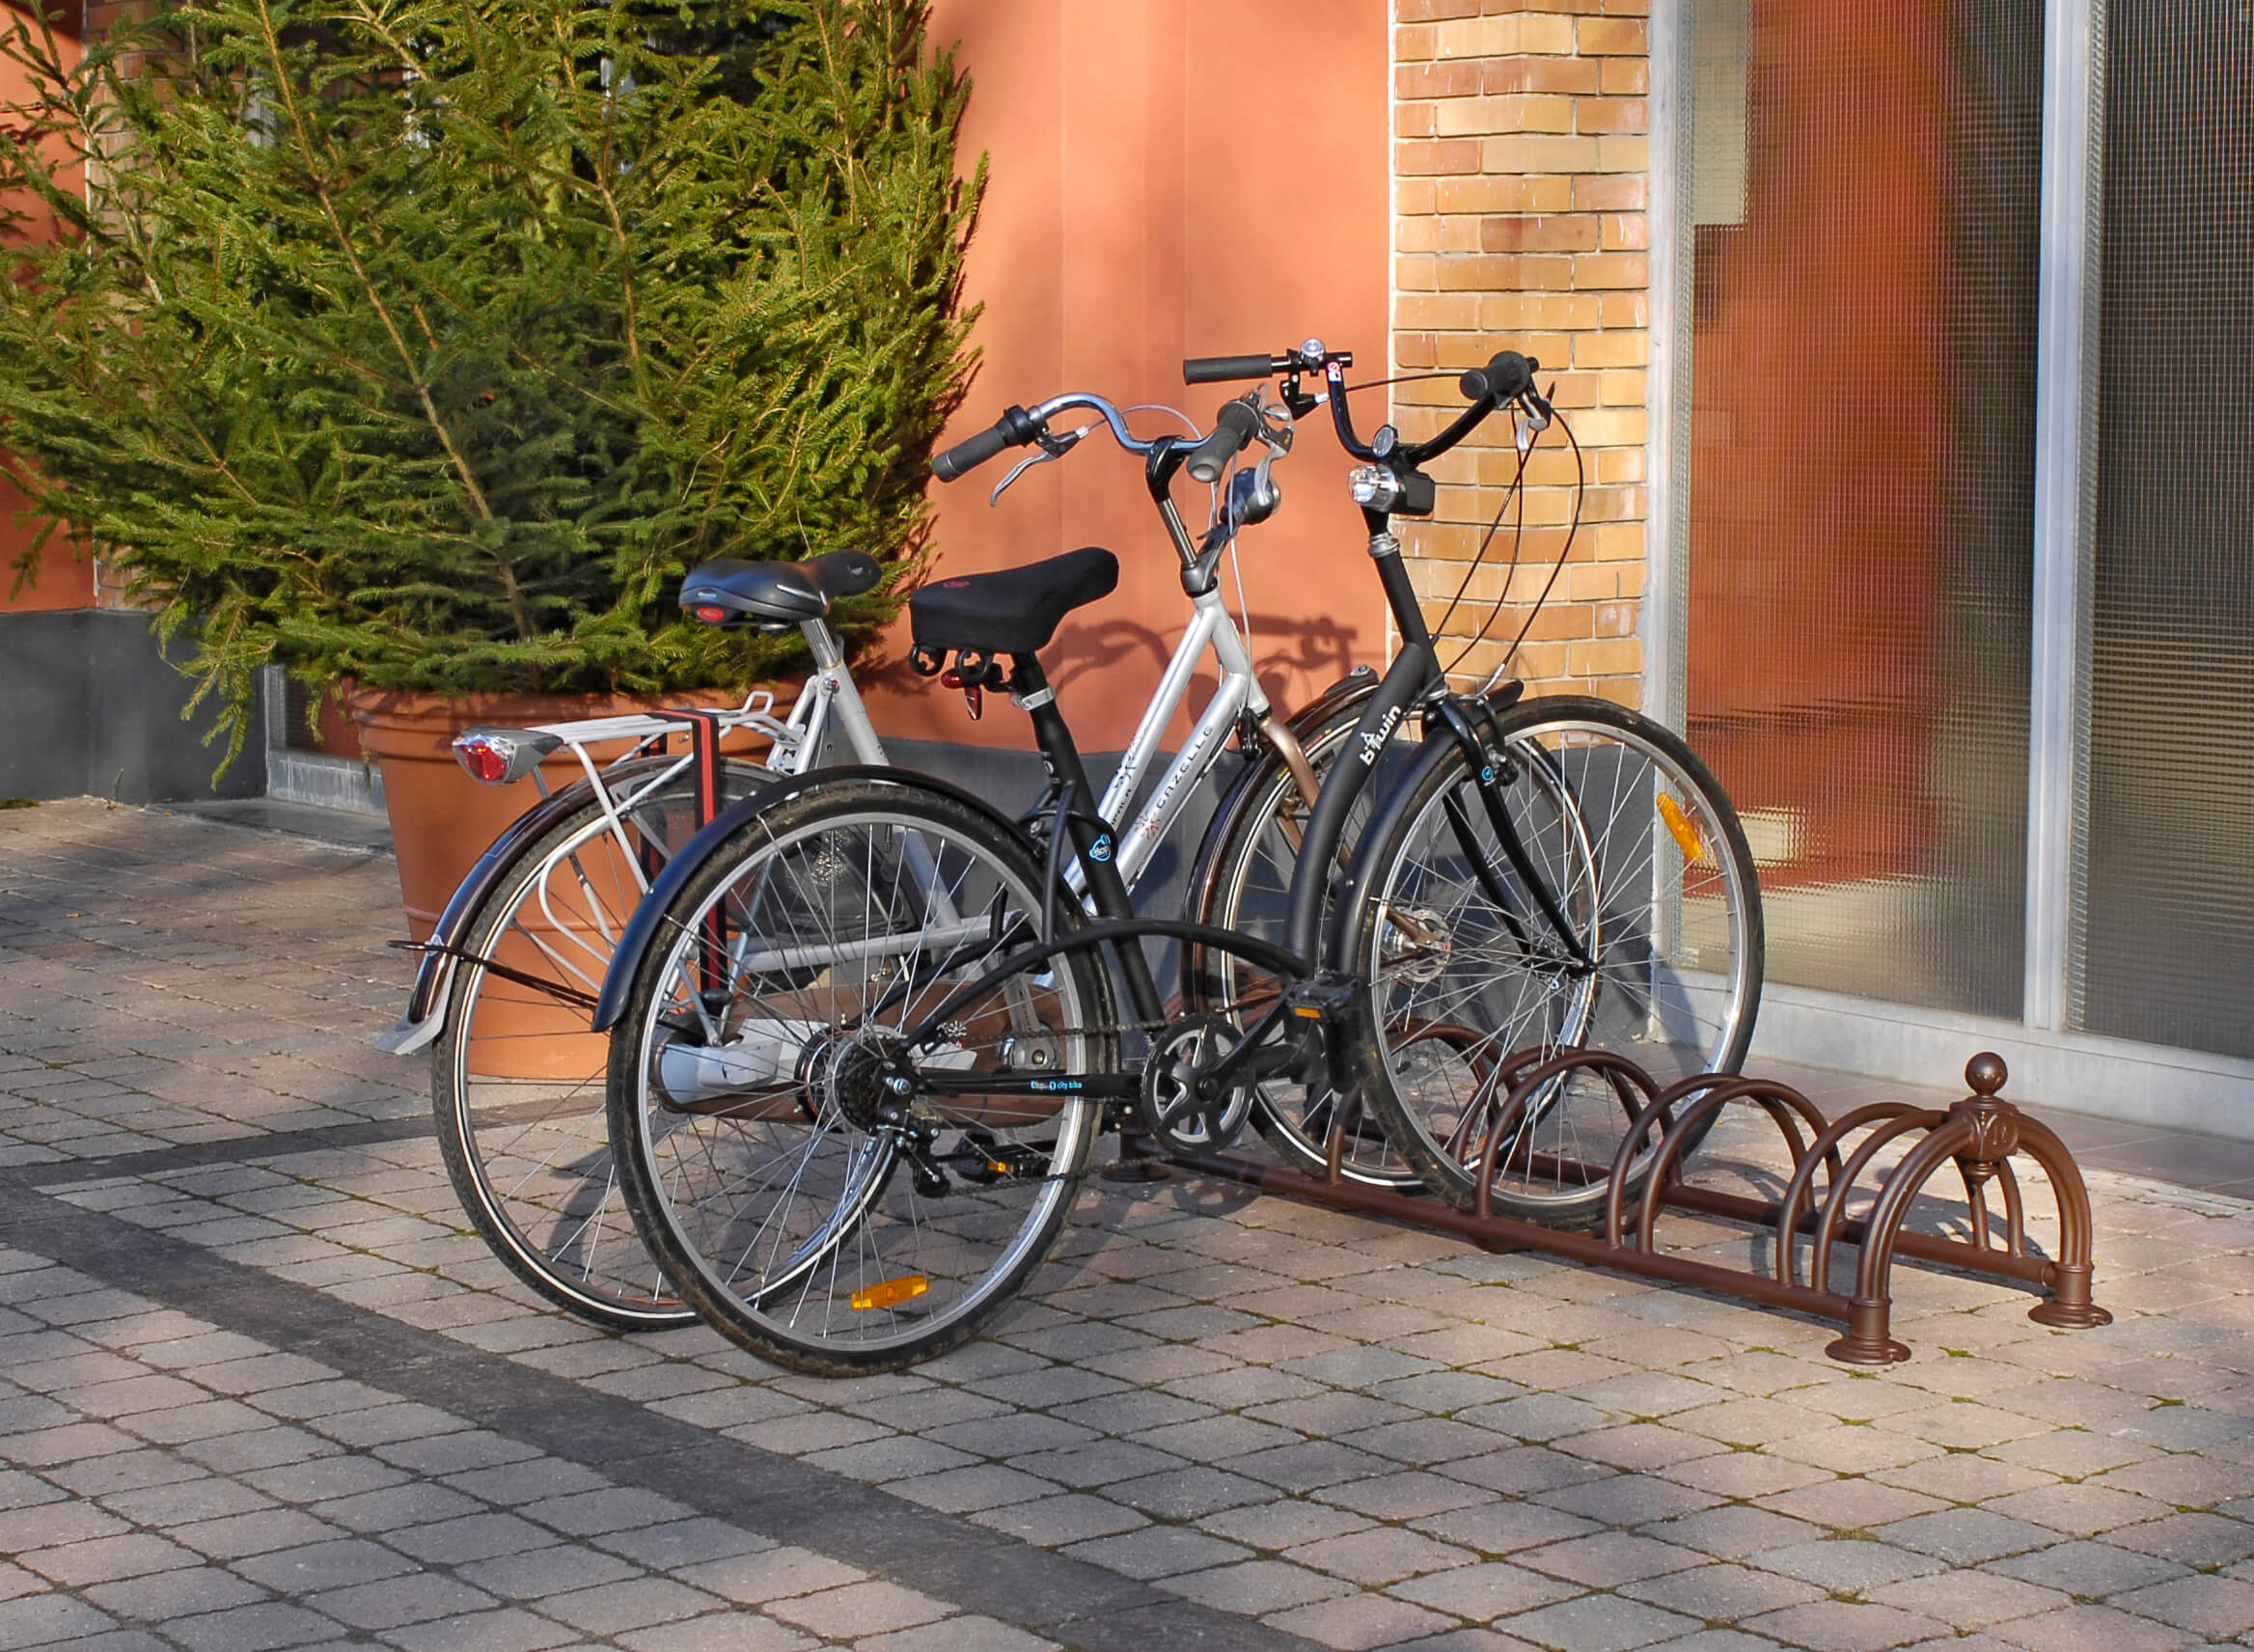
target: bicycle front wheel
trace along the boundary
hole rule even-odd
[[[782,1365],[820,1375],[896,1369],[958,1345],[1002,1308],[1045,1257],[1075,1201],[1100,1125],[1100,1106],[1071,1077],[1109,1063],[1109,986],[1091,955],[1069,955],[999,979],[959,1004],[920,1047],[906,1037],[934,1008],[1032,941],[1040,920],[1042,868],[1016,831],[948,793],[891,780],[829,783],[785,793],[722,844],[673,899],[613,1037],[608,1107],[628,1205],[675,1290],[731,1340]],[[925,1074],[944,1082],[944,1099],[922,1093]],[[978,1094],[976,1080],[991,1073],[1003,1093]]]
[[[464,1211],[497,1258],[535,1292],[592,1322],[616,1330],[655,1330],[694,1323],[694,1310],[674,1297],[635,1235],[618,1188],[603,1110],[607,1041],[588,1029],[589,1014],[623,927],[653,875],[696,829],[692,781],[652,758],[606,774],[613,808],[593,799],[566,815],[530,846],[463,928],[442,1032],[432,1051],[432,1115],[441,1156]],[[773,776],[764,767],[731,760],[723,767],[723,801],[733,801]]]
[[[1586,1225],[1600,1215],[1631,1104],[1601,1073],[1570,1072],[1513,1099],[1518,1078],[1538,1061],[1567,1050],[1607,1051],[1637,1063],[1660,1087],[1699,1072],[1736,1070],[1749,1044],[1762,978],[1763,938],[1756,869],[1734,811],[1710,772],[1677,736],[1641,715],[1598,700],[1559,697],[1525,702],[1500,717],[1500,761],[1489,783],[1452,741],[1431,739],[1370,831],[1349,924],[1349,964],[1371,979],[1372,1032],[1366,1096],[1390,1136],[1437,1193],[1463,1208],[1472,1204],[1481,1161],[1493,1158],[1493,1203],[1498,1212],[1559,1226]],[[1638,1186],[1649,1148],[1629,1167]]]

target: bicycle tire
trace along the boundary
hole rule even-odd
[[[1101,1124],[1099,1104],[1084,1094],[927,1106],[925,1118],[887,1122],[877,1075],[889,1059],[951,1072],[1088,1070],[1112,1058],[1110,981],[1092,957],[1076,954],[1003,982],[941,1030],[936,1049],[907,1052],[897,1038],[946,984],[957,985],[1031,939],[1045,869],[1020,830],[962,798],[904,777],[826,781],[783,791],[718,845],[680,887],[634,980],[612,1044],[607,1104],[628,1209],[676,1294],[730,1340],[778,1365],[818,1376],[896,1370],[945,1352],[976,1335],[1047,1257],[1077,1198]],[[768,965],[821,956],[826,965],[812,981],[793,981]],[[1059,903],[1059,925],[1078,924],[1069,903]]]
[[[1192,874],[1186,915],[1190,921],[1251,934],[1281,946],[1286,940],[1288,898],[1299,840],[1312,808],[1281,755],[1268,748],[1229,791]],[[1400,1191],[1422,1180],[1353,1097],[1342,1102],[1324,1086],[1276,1082],[1259,1087],[1252,1115],[1253,1128],[1287,1166],[1314,1177],[1328,1174],[1330,1137],[1334,1120],[1343,1125],[1339,1170],[1344,1178],[1361,1185]],[[1235,985],[1243,967],[1206,948],[1184,948],[1182,977],[1185,1007],[1227,1016],[1242,1026],[1259,1005]],[[1318,784],[1353,732],[1375,680],[1367,691],[1314,709],[1315,717],[1293,725]],[[1370,793],[1365,792],[1351,814],[1340,851],[1350,853],[1369,814]],[[1262,984],[1274,978],[1256,972]]]
[[[1521,702],[1498,716],[1504,814],[1580,950],[1552,923],[1487,816],[1471,758],[1452,740],[1429,735],[1419,757],[1379,810],[1356,861],[1341,962],[1370,977],[1365,1096],[1388,1134],[1436,1193],[1462,1209],[1473,1205],[1479,1162],[1494,1143],[1494,1210],[1561,1228],[1585,1226],[1600,1216],[1628,1108],[1608,1081],[1595,1073],[1567,1074],[1534,1089],[1512,1115],[1506,1079],[1564,1048],[1607,1050],[1636,1061],[1661,1086],[1701,1071],[1735,1071],[1750,1041],[1763,974],[1764,941],[1756,867],[1734,810],[1709,770],[1677,735],[1638,713],[1594,699],[1548,697]],[[1473,861],[1473,845],[1509,903],[1497,900]]]
[[[591,799],[535,840],[464,925],[441,1032],[430,1056],[433,1123],[443,1164],[464,1213],[498,1260],[536,1294],[592,1323],[619,1331],[665,1330],[695,1323],[695,1311],[667,1291],[658,1266],[644,1253],[614,1182],[603,1093],[608,1046],[586,1029],[586,1009],[572,995],[590,998],[599,989],[617,935],[640,896],[641,883],[621,871],[622,847],[610,831],[602,803]],[[620,815],[634,849],[654,863],[670,856],[694,830],[693,781],[686,774],[635,800]],[[731,801],[775,777],[760,765],[731,760],[723,766],[723,801]],[[666,761],[651,759],[623,766],[605,777],[615,791],[656,777]]]

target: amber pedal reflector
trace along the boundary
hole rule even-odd
[[[884,1281],[853,1292],[849,1300],[852,1308],[858,1310],[870,1310],[890,1308],[926,1293],[929,1287],[927,1277],[921,1276],[905,1276]]]
[[[1657,806],[1668,829],[1689,861],[1695,862],[1702,856],[1704,847],[1700,833],[1678,803],[1666,793],[1660,792],[1657,799]]]

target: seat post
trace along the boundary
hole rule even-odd
[[[1132,919],[1136,914],[1115,863],[1115,837],[1098,813],[1099,794],[1090,786],[1081,756],[1036,655],[1012,654],[1010,687],[1013,702],[1029,712],[1040,752],[1053,783],[1079,801],[1064,820],[1099,915],[1106,919]],[[1163,1019],[1163,1005],[1140,948],[1122,947],[1118,953],[1138,1016],[1150,1022]]]

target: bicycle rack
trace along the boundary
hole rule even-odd
[[[1462,1235],[1494,1250],[1526,1249],[1844,1322],[1847,1332],[1826,1348],[1831,1359],[1854,1364],[1883,1364],[1910,1359],[1910,1348],[1890,1336],[1891,1271],[1896,1255],[2007,1280],[2048,1293],[2028,1317],[2047,1326],[2075,1329],[2107,1325],[2112,1315],[2092,1302],[2092,1221],[2086,1188],[2072,1156],[2053,1131],[1998,1095],[2008,1074],[2002,1059],[1988,1052],[1974,1057],[1965,1071],[1971,1094],[1942,1111],[1885,1101],[1856,1108],[1832,1122],[1794,1088],[1773,1081],[1707,1073],[1662,1089],[1634,1062],[1608,1053],[1572,1049],[1505,1064],[1515,1081],[1483,1144],[1473,1210],[1460,1211],[1428,1198],[1356,1186],[1339,1172],[1350,1116],[1332,1125],[1329,1175],[1319,1178],[1232,1156],[1175,1161],[1181,1168],[1288,1197]],[[1593,1071],[1609,1081],[1631,1117],[1610,1170],[1611,1195],[1596,1234],[1569,1232],[1493,1214],[1492,1188],[1503,1122],[1519,1115],[1541,1088],[1575,1071]],[[1719,1110],[1736,1102],[1757,1106],[1777,1126],[1793,1164],[1782,1197],[1771,1201],[1685,1184],[1683,1161]],[[1744,1224],[1769,1233],[1774,1257],[1767,1274],[1656,1249],[1653,1232],[1663,1207]],[[1926,1183],[1953,1160],[1963,1184],[1968,1239],[1907,1230],[1903,1223]],[[2054,1258],[2028,1249],[2022,1195],[2010,1161],[2020,1154],[2046,1171],[2057,1209],[2060,1239]],[[1883,1148],[1906,1138],[1916,1138],[1876,1182],[1860,1215],[1850,1217],[1848,1203]],[[1833,1253],[1843,1244],[1858,1249],[1852,1292],[1831,1288]],[[1657,1132],[1638,1193],[1623,1198],[1624,1177]],[[1993,1183],[2003,1211],[2003,1242],[1997,1245],[1986,1191]],[[1553,1167],[1595,1179],[1589,1166]]]

